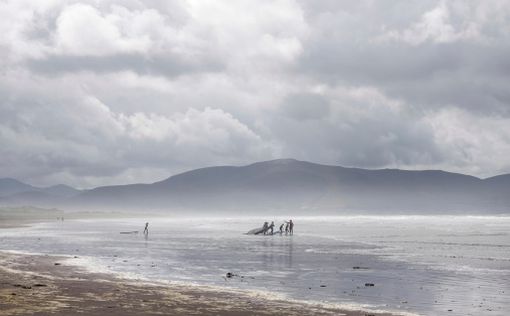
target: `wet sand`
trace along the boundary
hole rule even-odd
[[[74,258],[19,254],[0,252],[0,315],[153,315],[347,315],[351,316],[384,315],[388,314],[360,311],[346,311],[319,305],[311,305],[304,303],[273,299],[263,296],[250,295],[242,292],[224,291],[207,287],[172,285],[158,285],[116,278],[106,274],[89,273],[65,262]]]
[[[31,207],[0,207],[0,229],[7,228],[12,228],[25,227],[35,223],[50,221],[55,221],[57,217],[60,218],[64,212],[59,210],[53,209],[46,209]]]
[[[0,229],[7,228],[13,228],[24,227],[31,226],[29,225],[37,222],[39,221],[33,220],[14,220],[8,219],[10,220],[0,220]]]

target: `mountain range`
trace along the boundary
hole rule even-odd
[[[467,175],[436,170],[419,171],[394,169],[373,170],[316,164],[292,159],[279,159],[255,163],[245,166],[222,166],[197,169],[182,173],[154,183],[104,186],[88,190],[79,190],[63,185],[41,188],[28,185],[13,179],[0,179],[0,205],[31,205],[47,207],[58,207],[71,210],[103,210],[156,211],[185,214],[205,212],[209,214],[296,214],[300,215],[362,213],[377,214],[510,214],[510,173],[485,179]]]
[[[34,197],[58,198],[68,198],[77,195],[80,191],[70,186],[61,184],[48,187],[36,187],[11,178],[0,178],[0,203],[6,200],[16,200],[26,198]]]

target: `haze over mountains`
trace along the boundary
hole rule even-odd
[[[62,185],[45,188],[34,187],[12,179],[0,179],[0,205],[29,205],[49,207],[59,207],[69,210],[159,211],[173,214],[194,212],[198,213],[244,215],[269,214],[293,214],[300,215],[360,213],[377,214],[395,213],[400,214],[489,214],[510,213],[510,174],[483,179],[461,174],[433,170],[423,171],[412,171],[393,169],[371,170],[323,165],[289,159],[280,159],[251,164],[246,166],[223,166],[198,169],[182,173],[152,184],[137,184],[99,187],[94,189],[81,191]]]
[[[0,204],[10,200],[15,201],[28,200],[32,198],[46,198],[50,199],[55,198],[68,198],[76,195],[81,191],[66,185],[60,184],[48,187],[36,187],[11,178],[0,178]]]

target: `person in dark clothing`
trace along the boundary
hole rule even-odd
[[[286,236],[288,234],[289,230],[289,222],[284,222],[286,223],[285,226],[285,230]]]
[[[275,224],[274,226],[274,221],[272,221],[268,228],[269,231],[269,228],[271,232],[270,232],[272,236],[274,233],[274,228]]]
[[[289,231],[292,236],[293,234],[293,232],[294,224],[292,220],[290,220],[289,223]]]
[[[150,223],[146,222],[144,231],[143,232],[143,233],[148,235],[148,228],[149,224]]]
[[[268,222],[264,222],[263,227],[263,234],[266,235],[267,233],[268,228],[269,226],[268,227]]]
[[[279,231],[281,235],[283,234],[283,230],[284,230],[285,223],[282,223],[279,228]]]

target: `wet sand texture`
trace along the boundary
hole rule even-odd
[[[206,287],[167,286],[146,284],[139,282],[117,279],[105,274],[93,274],[65,264],[65,258],[57,257],[0,253],[0,315],[161,315],[347,315],[351,316],[384,315],[371,312],[340,310],[323,306],[285,301],[226,291],[220,291]]]

